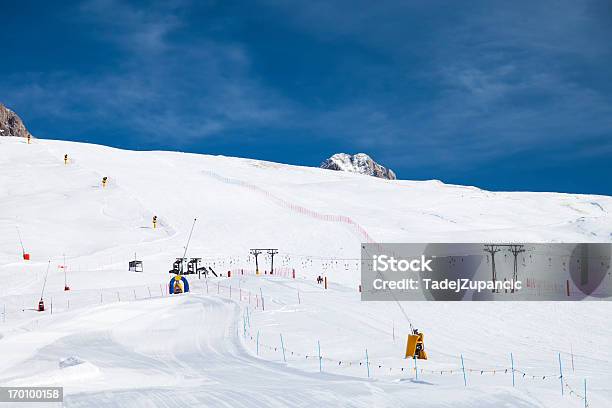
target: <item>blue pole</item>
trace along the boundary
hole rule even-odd
[[[587,398],[587,381],[585,377],[584,382],[584,407],[586,408],[588,407]]]
[[[246,337],[246,318],[247,317],[243,316],[243,335],[245,339]]]
[[[462,354],[461,355],[462,371],[463,371],[464,385],[465,386],[467,387],[467,382],[465,368],[464,364],[464,360]]]
[[[370,377],[369,360],[367,348],[365,351],[366,353],[366,359],[367,375],[369,379]]]
[[[563,384],[563,380],[562,367],[560,353],[558,353],[558,357],[560,373],[560,380],[561,390],[561,394],[564,395]]]
[[[513,388],[515,385],[515,374],[513,358],[513,354],[511,352],[510,354],[511,360],[512,374],[512,378]]]
[[[256,349],[257,351],[257,355],[259,355],[259,331],[258,329],[257,336],[257,342],[256,340],[257,345]]]
[[[283,358],[286,363],[286,358],[284,344],[282,334],[281,332],[280,337],[281,345],[283,354]]]
[[[320,341],[318,341],[318,350],[319,364],[320,372],[322,372],[322,360],[320,346]]]

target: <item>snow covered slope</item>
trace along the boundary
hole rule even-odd
[[[405,303],[403,307],[414,324],[426,332],[431,359],[423,363],[417,380],[411,362],[401,359],[408,323],[395,303],[360,303],[358,291],[360,242],[452,242],[457,241],[612,242],[612,197],[546,193],[497,193],[432,181],[391,181],[355,174],[244,159],[168,152],[137,152],[79,143],[37,140],[30,145],[17,138],[1,138],[0,147],[0,306],[6,309],[0,324],[0,384],[57,384],[66,386],[66,406],[308,406],[318,403],[334,406],[407,406],[417,402],[424,406],[584,406],[576,395],[560,395],[557,355],[561,352],[566,386],[582,393],[583,379],[588,379],[590,406],[608,406],[612,401],[612,331],[606,320],[612,311],[608,303]],[[164,294],[172,260],[182,255],[192,223],[198,219],[187,256],[200,257],[219,272],[233,271],[233,278],[192,280],[193,290],[190,295],[169,297]],[[248,255],[250,248],[279,248],[275,263],[278,275],[253,276],[254,262]],[[35,313],[49,259],[50,269],[45,296],[47,305],[54,301],[54,312]],[[507,369],[511,351],[524,375],[516,373],[517,387],[513,387]],[[144,262],[145,273],[127,272],[127,263],[135,255]],[[326,291],[312,281],[320,273],[330,278],[330,289]],[[462,353],[468,370],[468,388],[458,370]],[[18,229],[31,260],[23,262]],[[368,379],[363,355],[367,347],[372,371]],[[281,356],[280,333],[292,354]],[[317,341],[321,343],[323,373],[319,373]],[[64,254],[70,291],[64,293]],[[261,255],[260,269],[268,269],[269,259]],[[158,215],[158,226],[153,230],[151,218]],[[100,184],[104,175],[109,181],[105,189]]]

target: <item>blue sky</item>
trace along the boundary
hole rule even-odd
[[[248,2],[175,0],[141,3],[113,0],[90,0],[82,2],[9,2],[3,4],[2,57],[0,68],[0,101],[18,112],[36,137],[86,141],[133,149],[166,149],[247,157],[314,166],[335,152],[366,152],[405,179],[434,179],[498,190],[555,191],[612,195],[612,3],[608,1],[471,1],[310,1],[290,2],[266,0]]]

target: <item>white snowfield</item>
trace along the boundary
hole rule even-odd
[[[168,152],[137,152],[72,142],[0,138],[0,386],[64,386],[64,403],[42,403],[35,406],[183,407],[188,406],[240,407],[331,406],[372,407],[585,407],[584,382],[588,407],[612,407],[612,306],[607,302],[402,302],[405,315],[394,302],[361,302],[358,290],[361,242],[612,242],[612,197],[567,194],[491,192],[433,181],[388,181],[360,175],[244,159]],[[198,257],[225,277],[203,279],[189,275],[190,294],[167,295],[168,272],[175,257],[181,257],[193,222],[197,218],[187,257]],[[402,359],[410,321],[424,332],[429,361]],[[249,248],[278,248],[274,275],[255,276]],[[143,273],[129,272],[127,265],[135,256],[144,262]],[[44,312],[36,311],[48,265]],[[265,254],[259,256],[260,269],[269,271],[270,260]],[[317,275],[328,277],[329,289],[315,283]],[[24,262],[18,234],[32,259]],[[152,228],[152,216],[158,215],[158,228]],[[69,291],[64,291],[64,264]],[[100,185],[105,175],[109,185]]]

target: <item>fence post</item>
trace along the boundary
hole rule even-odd
[[[320,341],[318,340],[317,342],[318,346],[318,350],[319,366],[320,372],[322,372],[322,361],[320,345]]]
[[[258,356],[259,354],[259,329],[257,333],[256,348],[256,352]]]
[[[464,386],[467,387],[467,382],[465,369],[463,356],[461,353],[461,359],[462,367],[464,382]]]
[[[280,337],[281,344],[283,355],[283,359],[285,363],[286,361],[285,349],[282,335],[282,333],[281,332]]]
[[[298,289],[297,294],[298,300],[298,304],[302,304],[301,303],[300,293]]]
[[[515,385],[515,372],[514,367],[513,354],[512,352],[510,353],[511,363],[512,376],[512,380],[513,388]]]
[[[367,375],[369,379],[370,377],[369,360],[367,348],[366,347],[365,353],[366,351],[366,359]]]
[[[559,368],[560,372],[560,376],[561,394],[564,395],[563,385],[563,379],[562,366],[561,362],[560,351],[558,354]]]

